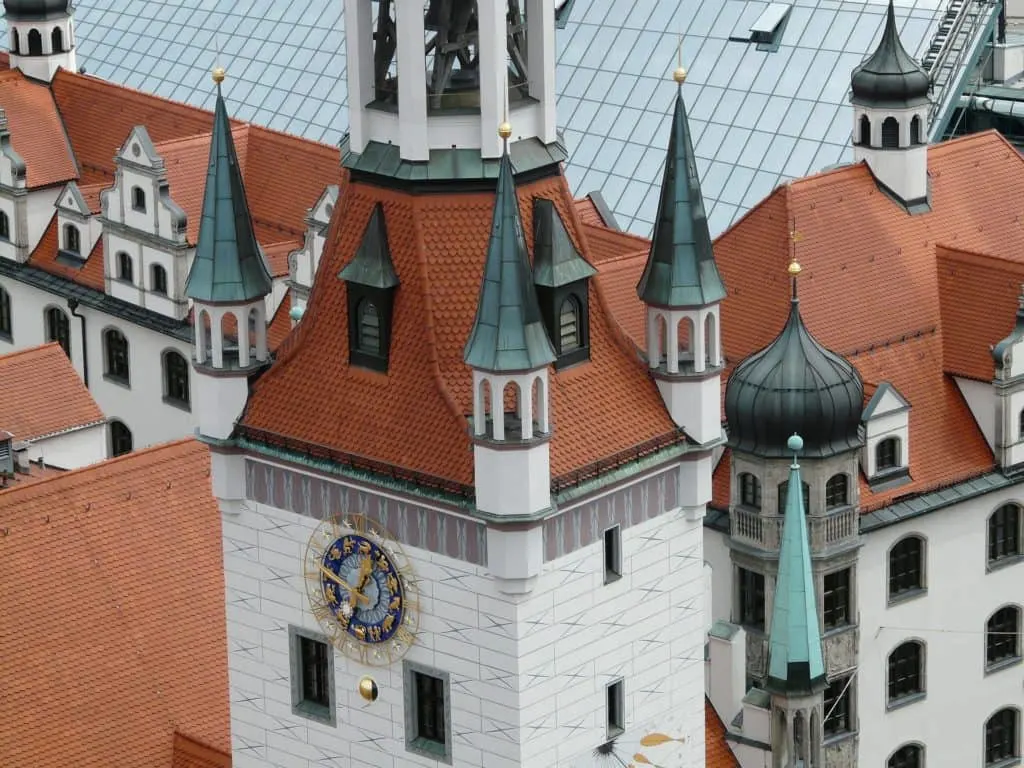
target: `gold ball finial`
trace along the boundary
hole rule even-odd
[[[360,679],[358,686],[358,690],[361,697],[368,702],[374,702],[378,698],[379,692],[376,682],[371,677],[367,676]]]
[[[687,77],[687,71],[685,67],[679,66],[674,70],[673,74],[673,78],[676,83],[682,85],[685,81]]]
[[[790,276],[795,278],[802,272],[802,268],[798,261],[794,257],[788,266],[787,271]]]
[[[498,133],[499,137],[505,140],[509,139],[512,134],[512,128],[511,124],[507,121],[503,121],[498,128]]]
[[[212,71],[212,78],[215,83],[219,85],[223,82],[226,76],[226,70],[220,66],[216,66]]]

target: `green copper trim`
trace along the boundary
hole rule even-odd
[[[787,494],[778,572],[769,636],[769,660],[767,688],[772,693],[788,695],[810,695],[826,688],[825,670],[815,594],[805,509],[801,492]],[[788,441],[788,446],[795,456],[790,469],[789,488],[803,487],[796,454],[803,448],[803,440],[794,434]]]
[[[379,201],[374,208],[354,258],[339,272],[338,277],[344,281],[374,288],[385,289],[396,288],[399,284],[399,279],[395,271],[390,251],[383,206]]]
[[[553,201],[543,198],[535,198],[533,215],[534,219],[534,284],[554,288],[564,286],[593,276],[598,271],[584,260],[573,244]]]
[[[656,221],[648,261],[637,288],[638,295],[646,304],[664,307],[686,307],[705,306],[723,300],[726,292],[716,265],[695,162],[695,157],[681,90],[677,96]]]
[[[464,361],[472,368],[495,373],[537,370],[555,361],[555,354],[542,321],[532,277],[510,158],[507,152],[502,157],[496,191],[491,233],[486,256],[475,321],[464,350]]]
[[[186,295],[195,300],[206,302],[250,302],[265,296],[272,291],[272,280],[254,232],[241,171],[237,157],[225,104],[218,83],[218,89],[211,140],[208,171],[198,236],[193,263],[186,282]]]

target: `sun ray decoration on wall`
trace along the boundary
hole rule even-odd
[[[647,756],[646,752],[640,751],[636,752],[628,761],[617,752],[616,738],[594,749],[595,757],[606,757],[614,759],[615,763],[623,768],[640,768],[645,765],[651,768],[668,768],[668,766],[656,762]],[[675,737],[659,732],[652,732],[641,737],[639,742],[640,746],[646,749],[657,748],[669,744],[681,744],[685,743],[685,737]]]

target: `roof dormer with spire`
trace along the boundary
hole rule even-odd
[[[74,9],[70,0],[3,0],[8,32],[8,40],[11,68],[17,68],[30,78],[50,83],[59,68],[76,72],[76,61],[73,16]]]
[[[854,157],[857,162],[866,161],[872,172],[884,189],[912,212],[927,209],[928,195],[927,156],[931,79],[921,66],[904,48],[898,33],[894,7],[890,0],[888,6],[881,38],[875,52],[854,70],[851,81],[852,101],[854,109]]]

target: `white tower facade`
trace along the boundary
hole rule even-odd
[[[70,0],[4,0],[8,33],[8,42],[11,68],[16,68],[33,79],[49,82],[60,68],[76,72],[75,41],[73,19],[73,8]]]

